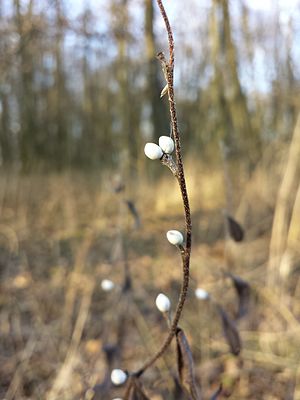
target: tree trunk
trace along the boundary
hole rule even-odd
[[[261,154],[260,147],[260,141],[252,126],[251,120],[247,105],[246,99],[241,86],[238,74],[238,66],[236,49],[232,40],[230,16],[228,2],[227,0],[215,0],[218,9],[221,13],[222,17],[222,22],[220,31],[221,35],[220,40],[220,49],[223,62],[223,74],[225,85],[226,100],[228,101],[230,112],[235,134],[235,139],[237,147],[242,154],[248,157],[249,167],[253,167],[256,162],[259,158]]]
[[[64,68],[62,51],[61,50],[63,38],[63,16],[61,8],[60,0],[55,0],[56,20],[56,30],[57,30],[55,46],[55,57],[56,61],[55,78],[55,104],[56,110],[55,114],[56,137],[55,156],[58,169],[62,169],[70,164],[70,150],[68,137],[67,114],[67,99],[66,80]]]
[[[11,133],[9,127],[9,116],[8,97],[6,93],[0,93],[1,110],[0,133],[1,158],[1,163],[5,166],[9,165],[12,161],[13,157],[13,151],[12,138]]]
[[[150,106],[151,110],[151,119],[153,132],[153,136],[156,140],[160,135],[168,135],[170,130],[168,116],[168,111],[166,106],[165,99],[160,100],[160,92],[166,83],[159,78],[162,74],[159,63],[156,57],[157,50],[156,48],[154,31],[153,27],[154,23],[154,13],[153,0],[145,0],[145,39],[146,51],[147,73],[147,77],[146,100]]]
[[[30,19],[31,15],[32,1],[28,7],[28,13],[24,17],[21,13],[20,0],[14,0],[15,12],[15,19],[20,40],[19,50],[20,64],[20,90],[18,98],[19,102],[21,131],[20,134],[20,158],[23,170],[27,171],[31,168],[35,155],[34,151],[35,147],[37,130],[36,123],[36,100],[32,89],[33,87],[34,74],[33,61],[33,53],[30,41],[27,36],[29,33],[24,30],[24,19]]]

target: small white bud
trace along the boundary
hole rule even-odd
[[[115,285],[111,280],[105,279],[101,281],[101,286],[102,290],[107,291],[112,291],[110,290],[114,289]]]
[[[168,136],[161,136],[159,139],[159,145],[163,151],[164,153],[171,154],[174,150],[174,142],[172,138]]]
[[[163,155],[163,151],[162,150],[157,144],[153,143],[146,143],[144,150],[146,156],[152,160],[160,159]]]
[[[184,239],[182,233],[176,230],[169,230],[166,235],[169,242],[174,245],[180,245],[182,244]]]
[[[209,293],[203,289],[201,288],[197,288],[195,291],[195,295],[198,299],[203,300],[207,300],[209,297]]]
[[[169,311],[171,306],[171,303],[168,297],[165,295],[161,293],[157,296],[156,301],[156,305],[159,311],[160,311],[163,313]]]
[[[113,384],[117,386],[125,383],[127,379],[127,375],[123,370],[119,369],[113,369],[111,373],[111,380]]]

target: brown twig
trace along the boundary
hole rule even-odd
[[[162,16],[164,20],[168,36],[169,52],[169,61],[167,62],[162,52],[157,56],[161,61],[168,87],[168,96],[172,129],[175,145],[177,170],[175,175],[178,181],[183,201],[185,218],[185,231],[186,243],[184,249],[181,250],[183,270],[183,278],[181,290],[173,321],[172,321],[169,333],[161,347],[134,375],[140,376],[162,356],[169,346],[176,333],[178,324],[183,308],[187,294],[189,283],[189,270],[192,236],[192,229],[190,209],[184,173],[183,162],[182,162],[180,138],[177,119],[177,114],[174,97],[174,42],[172,30],[165,10],[163,5],[162,0],[157,0],[158,5]]]

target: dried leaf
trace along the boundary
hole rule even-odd
[[[109,371],[110,370],[115,359],[118,357],[120,349],[119,349],[118,345],[110,344],[104,344],[102,348],[103,351],[105,355],[107,367]]]
[[[223,328],[224,334],[230,348],[232,354],[237,355],[240,353],[241,347],[241,343],[239,334],[234,322],[230,319],[228,315],[219,304],[218,306],[218,310],[220,314],[222,321]]]
[[[140,228],[141,224],[139,215],[137,210],[133,201],[129,200],[127,200],[125,201],[128,207],[128,208],[134,219],[135,228],[138,229]]]
[[[87,395],[86,393],[86,397],[90,398],[92,400],[100,400],[104,398],[108,395],[111,390],[112,384],[109,376],[106,376],[101,384],[99,384],[95,385],[92,389],[89,389]]]
[[[210,399],[211,400],[217,400],[220,394],[221,396],[222,392],[222,384],[220,384],[219,388],[215,392]]]
[[[236,291],[238,295],[239,301],[237,316],[237,318],[240,318],[247,314],[249,308],[250,300],[251,289],[249,284],[246,281],[239,277],[230,273],[226,273],[231,279],[234,285]]]
[[[228,228],[230,236],[233,240],[237,242],[241,242],[243,240],[244,236],[244,231],[241,225],[229,215],[226,215],[227,222],[228,224]]]
[[[174,399],[179,400],[185,400],[186,398],[186,396],[179,382],[177,377],[173,376],[174,386],[173,393],[172,391],[173,397]]]
[[[129,274],[126,274],[124,278],[123,284],[122,287],[122,292],[125,293],[131,290],[132,286],[132,282],[131,277]]]
[[[198,400],[201,398],[196,384],[194,372],[194,365],[191,351],[186,337],[182,329],[178,328],[176,335],[177,345],[177,362],[179,377],[181,385],[185,388],[193,400]]]
[[[160,97],[161,98],[168,93],[168,84],[166,84],[164,88],[163,88],[161,92]]]

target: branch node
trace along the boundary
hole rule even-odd
[[[161,159],[162,164],[168,167],[171,171],[175,177],[178,177],[178,168],[172,156],[169,154],[164,153]]]

